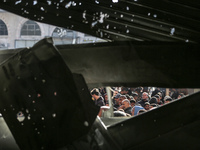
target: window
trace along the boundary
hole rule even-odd
[[[0,21],[0,35],[8,35],[8,33],[6,25],[1,19]]]
[[[35,22],[30,20],[26,22],[25,22],[21,30],[21,36],[41,36],[41,31],[39,25]]]
[[[38,40],[15,40],[15,48],[21,48],[28,47],[32,47],[36,42],[37,44]]]

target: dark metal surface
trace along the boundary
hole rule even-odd
[[[66,146],[66,150],[113,150],[118,150],[153,149],[157,150],[164,149],[188,149],[195,150],[200,148],[200,142],[199,144],[200,134],[199,136],[200,128],[199,130],[200,120],[199,102],[200,92],[173,102],[160,107],[160,108],[152,110],[143,114],[133,117],[121,122],[111,126],[105,127],[103,122],[97,118],[88,134],[80,139],[73,142],[69,145]]]
[[[80,45],[69,45],[57,46],[65,61],[68,65],[70,69],[73,73],[79,73],[83,75],[85,79],[87,84],[92,87],[105,86],[120,86],[120,85],[137,87],[142,85],[145,86],[151,86],[187,88],[198,88],[200,84],[200,78],[199,80],[200,70],[200,65],[199,52],[200,46],[199,44],[179,43],[165,43],[131,42],[114,42],[110,43],[104,43]]]
[[[107,129],[107,128],[104,124],[99,117],[97,117],[89,133],[85,136],[73,142],[69,145],[66,146],[66,150],[121,150],[121,149],[116,141],[114,141]]]
[[[90,129],[95,119],[99,109],[93,103],[87,87],[84,80],[81,75],[72,75],[72,74],[66,65],[58,52],[52,44],[50,39],[46,39],[36,44],[32,49],[24,49],[9,59],[1,65],[0,76],[0,91],[1,97],[0,106],[0,110],[14,137],[21,150],[33,150],[44,149],[53,150],[62,147],[86,134]]]
[[[174,0],[127,0],[78,0],[74,1],[60,0],[43,0],[39,1],[31,0],[0,0],[0,8],[19,15],[29,19],[54,25],[78,31],[112,41],[126,40],[145,41],[171,41],[175,42],[179,41],[186,42],[199,42],[200,38],[200,8],[198,0],[180,0],[182,1]]]
[[[20,150],[18,146],[15,141],[15,140],[12,135],[9,129],[2,116],[0,116],[0,149],[3,150]]]
[[[200,100],[199,102],[200,92],[173,102],[170,104],[165,105],[157,109],[152,110],[144,114],[135,117],[123,122],[119,123],[108,128],[108,131],[114,140],[118,143],[120,148],[128,150],[141,149],[174,149],[190,149],[195,150],[200,148],[200,142],[199,144],[200,137],[199,132],[200,134],[200,128],[199,130],[200,122],[200,112],[199,108]]]
[[[98,110],[87,100],[90,96],[82,76],[77,74],[82,74],[89,86],[113,85],[138,86],[152,86],[175,87],[199,88],[200,83],[199,76],[199,44],[189,44],[188,42],[195,43],[199,43],[200,37],[200,5],[198,1],[194,0],[133,0],[95,0],[91,1],[87,0],[68,1],[62,0],[49,0],[35,1],[21,0],[17,1],[13,0],[0,0],[0,8],[30,19],[78,31],[105,39],[109,41],[151,41],[151,43],[116,42],[84,45],[76,46],[60,46],[58,48],[71,72],[67,68],[65,64],[51,43],[42,41],[31,49],[22,51],[1,65],[0,76],[0,92],[1,96],[0,109],[15,139],[21,150],[55,149],[59,148],[64,149],[127,149],[148,149],[152,148],[157,149],[200,149],[199,138],[200,113],[199,110],[199,93],[193,95],[157,109],[110,127],[106,130],[101,122],[97,119],[92,127]],[[20,111],[24,114],[26,120],[19,122],[17,119],[17,115]],[[9,55],[4,54],[3,59]],[[169,43],[158,43],[164,41]]]
[[[200,148],[199,142],[199,138],[200,113],[198,108],[199,104],[199,93],[190,96],[146,113],[106,128],[102,122],[98,119],[93,123],[96,117],[98,110],[91,101],[91,97],[84,80],[85,78],[88,85],[140,85],[161,85],[171,87],[199,87],[199,61],[198,56],[199,44],[180,44],[174,43],[171,50],[168,43],[155,44],[149,48],[147,43],[144,45],[140,43],[122,42],[92,44],[86,45],[69,45],[57,46],[63,58],[59,54],[49,39],[45,39],[37,43],[32,49],[25,49],[20,51],[1,65],[0,77],[1,93],[0,109],[20,149],[23,150],[47,149],[70,150],[96,149],[100,150],[111,149],[142,149],[150,147],[157,149],[165,148],[170,149],[174,147],[193,149]],[[19,111],[24,114],[24,120],[19,122],[18,118]],[[4,53],[3,59],[9,55]],[[88,54],[84,57],[80,57],[86,54]],[[70,67],[68,69],[65,63]]]
[[[65,62],[68,66],[70,70],[74,73],[82,74],[88,86],[90,87],[107,86],[121,86],[121,85],[134,87],[143,85],[144,86],[152,86],[186,88],[198,88],[200,84],[200,65],[199,52],[200,46],[199,44],[183,43],[170,43],[166,42],[156,43],[142,42],[144,43],[136,42],[113,42],[111,43],[100,43],[92,44],[72,45],[68,45],[56,46],[61,55]],[[0,54],[1,61],[2,61],[11,56],[15,51],[10,50]]]

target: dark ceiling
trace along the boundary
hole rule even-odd
[[[0,3],[0,8],[19,15],[30,19],[78,31],[105,39],[109,41],[122,41],[127,40],[144,41],[148,41],[187,42],[191,42],[198,43],[200,39],[200,3],[196,0],[78,0],[74,1],[58,0],[43,0],[39,1],[33,0],[2,0]]]

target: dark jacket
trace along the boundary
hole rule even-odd
[[[143,108],[145,106],[143,105],[147,102],[149,102],[149,100],[143,100],[143,99],[138,102]]]
[[[117,107],[121,106],[119,104],[115,104],[113,107],[117,109],[119,108]]]
[[[96,100],[95,101],[95,105],[100,106],[105,106],[104,100],[102,96],[101,96]]]
[[[124,110],[126,114],[127,113],[131,115],[132,115],[132,107],[129,107]]]

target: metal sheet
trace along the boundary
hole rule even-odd
[[[73,73],[79,73],[83,75],[85,79],[87,84],[91,87],[106,86],[120,86],[122,85],[131,87],[144,86],[154,86],[178,88],[198,88],[200,84],[199,76],[200,74],[199,70],[200,70],[199,50],[200,46],[199,44],[179,43],[170,43],[162,42],[164,43],[140,42],[113,42],[111,43],[106,43],[75,45],[69,45],[57,46],[65,61],[68,65],[70,69]]]
[[[99,117],[97,117],[89,133],[85,136],[73,142],[65,147],[67,149],[62,149],[65,150],[96,150],[94,149],[101,150],[119,150],[121,149],[116,142],[116,141],[113,140],[106,127]]]
[[[131,86],[135,87],[143,85],[144,86],[154,86],[178,88],[199,88],[200,82],[199,75],[200,77],[200,67],[199,52],[200,46],[199,44],[162,42],[158,43],[154,42],[114,42],[110,43],[83,44],[79,45],[68,45],[56,46],[61,55],[65,62],[68,66],[72,73],[82,74],[86,82],[89,87],[108,86]],[[13,55],[18,51],[10,50],[3,53],[0,52],[0,57],[2,61]]]
[[[199,102],[200,92],[173,102],[169,104],[159,107],[161,108],[155,109],[125,121],[112,126],[108,128],[108,131],[114,140],[119,144],[120,148],[129,150],[150,148],[155,149],[171,149],[175,148],[182,149],[200,149],[199,139],[200,139],[199,133],[200,117]]]
[[[1,93],[0,110],[5,120],[15,139],[21,150],[56,149],[62,147],[86,134],[91,127],[95,119],[99,109],[94,104],[91,99],[91,97],[87,87],[81,75],[72,75],[59,53],[52,44],[50,39],[46,39],[36,44],[32,49],[24,49],[9,59],[1,65],[0,76],[0,95]],[[80,82],[80,84],[75,83],[74,79]]]
[[[189,0],[180,1],[174,0],[160,0],[159,2],[156,0],[115,0],[81,0],[71,1],[63,0],[59,1],[55,0],[42,1],[28,0],[19,1],[11,0],[2,0],[0,3],[0,8],[30,19],[33,20],[58,26],[78,31],[98,37],[110,41],[125,41],[129,40],[142,41],[171,41],[194,42],[198,43],[200,38],[200,20],[199,22],[200,11],[199,2],[194,0],[193,1]]]
[[[0,116],[0,149],[3,150],[20,150],[17,144],[16,144],[15,140],[10,131],[2,116]]]

